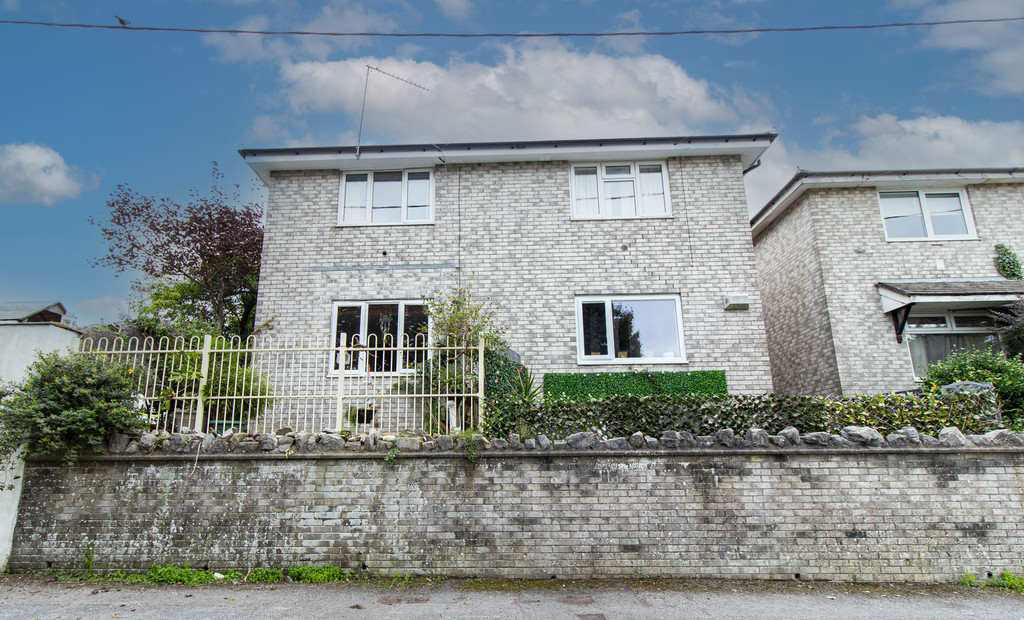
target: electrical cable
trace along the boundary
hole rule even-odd
[[[15,20],[0,20],[0,25],[23,25],[49,27],[132,31],[214,34],[239,34],[377,38],[601,38],[614,37],[710,35],[787,33],[822,31],[862,30],[898,28],[928,27],[951,25],[999,23],[1024,21],[1024,16],[1018,17],[985,18],[910,22],[895,22],[874,24],[830,25],[795,27],[775,27],[728,29],[701,29],[666,31],[586,32],[528,33],[449,33],[433,32],[411,33],[346,32],[288,30],[266,30],[203,28],[188,28],[124,25],[112,25]]]

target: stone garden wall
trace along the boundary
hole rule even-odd
[[[121,437],[112,442],[113,454],[86,458],[74,467],[30,459],[9,563],[11,571],[79,567],[90,552],[94,569],[144,569],[157,562],[221,569],[321,563],[362,570],[457,576],[545,578],[595,578],[628,576],[835,579],[866,581],[952,581],[967,573],[1023,572],[1024,532],[1020,519],[1024,501],[1024,440],[1008,430],[967,437],[950,428],[933,438],[908,429],[883,437],[871,429],[851,426],[838,435],[723,431],[707,438],[668,432],[656,438],[639,435],[602,441],[585,432],[564,441],[468,438],[349,438],[328,434]]]

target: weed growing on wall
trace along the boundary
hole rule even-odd
[[[0,402],[0,460],[7,458],[25,444],[28,455],[59,456],[66,463],[74,463],[83,451],[103,452],[110,436],[115,432],[134,433],[143,429],[145,424],[136,407],[130,377],[131,371],[117,362],[95,356],[80,354],[62,356],[56,352],[40,354],[27,370],[26,377],[15,392]]]

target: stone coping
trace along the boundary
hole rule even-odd
[[[170,461],[336,459],[457,458],[473,460],[480,458],[560,458],[589,456],[620,457],[676,455],[699,456],[744,455],[803,455],[883,453],[967,453],[1024,452],[1024,436],[1005,429],[967,436],[954,427],[943,429],[936,438],[907,427],[883,437],[876,429],[848,425],[839,433],[815,432],[802,434],[791,426],[774,435],[753,427],[740,437],[730,429],[723,429],[712,435],[695,437],[688,432],[664,431],[658,439],[638,432],[627,438],[600,439],[595,432],[578,432],[554,443],[543,435],[523,441],[515,433],[503,438],[487,438],[479,434],[469,436],[385,435],[344,436],[328,431],[321,433],[295,432],[285,429],[276,434],[225,433],[222,437],[212,433],[143,433],[134,437],[116,433],[109,441],[107,452],[82,455],[82,459],[94,461]],[[33,462],[56,461],[60,458],[32,457]]]

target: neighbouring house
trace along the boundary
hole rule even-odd
[[[390,333],[413,335],[426,324],[423,299],[461,283],[469,285],[474,297],[490,301],[507,330],[506,341],[536,373],[722,370],[733,393],[762,393],[770,389],[770,370],[746,208],[743,176],[775,138],[774,134],[748,135],[298,148],[248,149],[239,152],[269,189],[256,321],[272,336],[336,339],[343,333],[361,342]],[[350,363],[348,373],[401,370],[402,360],[385,364]],[[326,361],[303,372],[325,375],[338,371]]]
[[[62,323],[68,310],[60,303],[53,301],[0,302],[0,381],[20,381],[24,376],[24,372],[39,352],[46,352],[55,350],[78,349],[82,334],[77,330]]]
[[[800,171],[751,219],[775,393],[837,395],[911,390],[927,365],[943,358],[955,349],[998,346],[999,338],[991,312],[1024,294],[1024,282],[1002,278],[995,267],[995,243],[1024,250],[1024,170],[1017,168],[988,169],[825,172]]]

